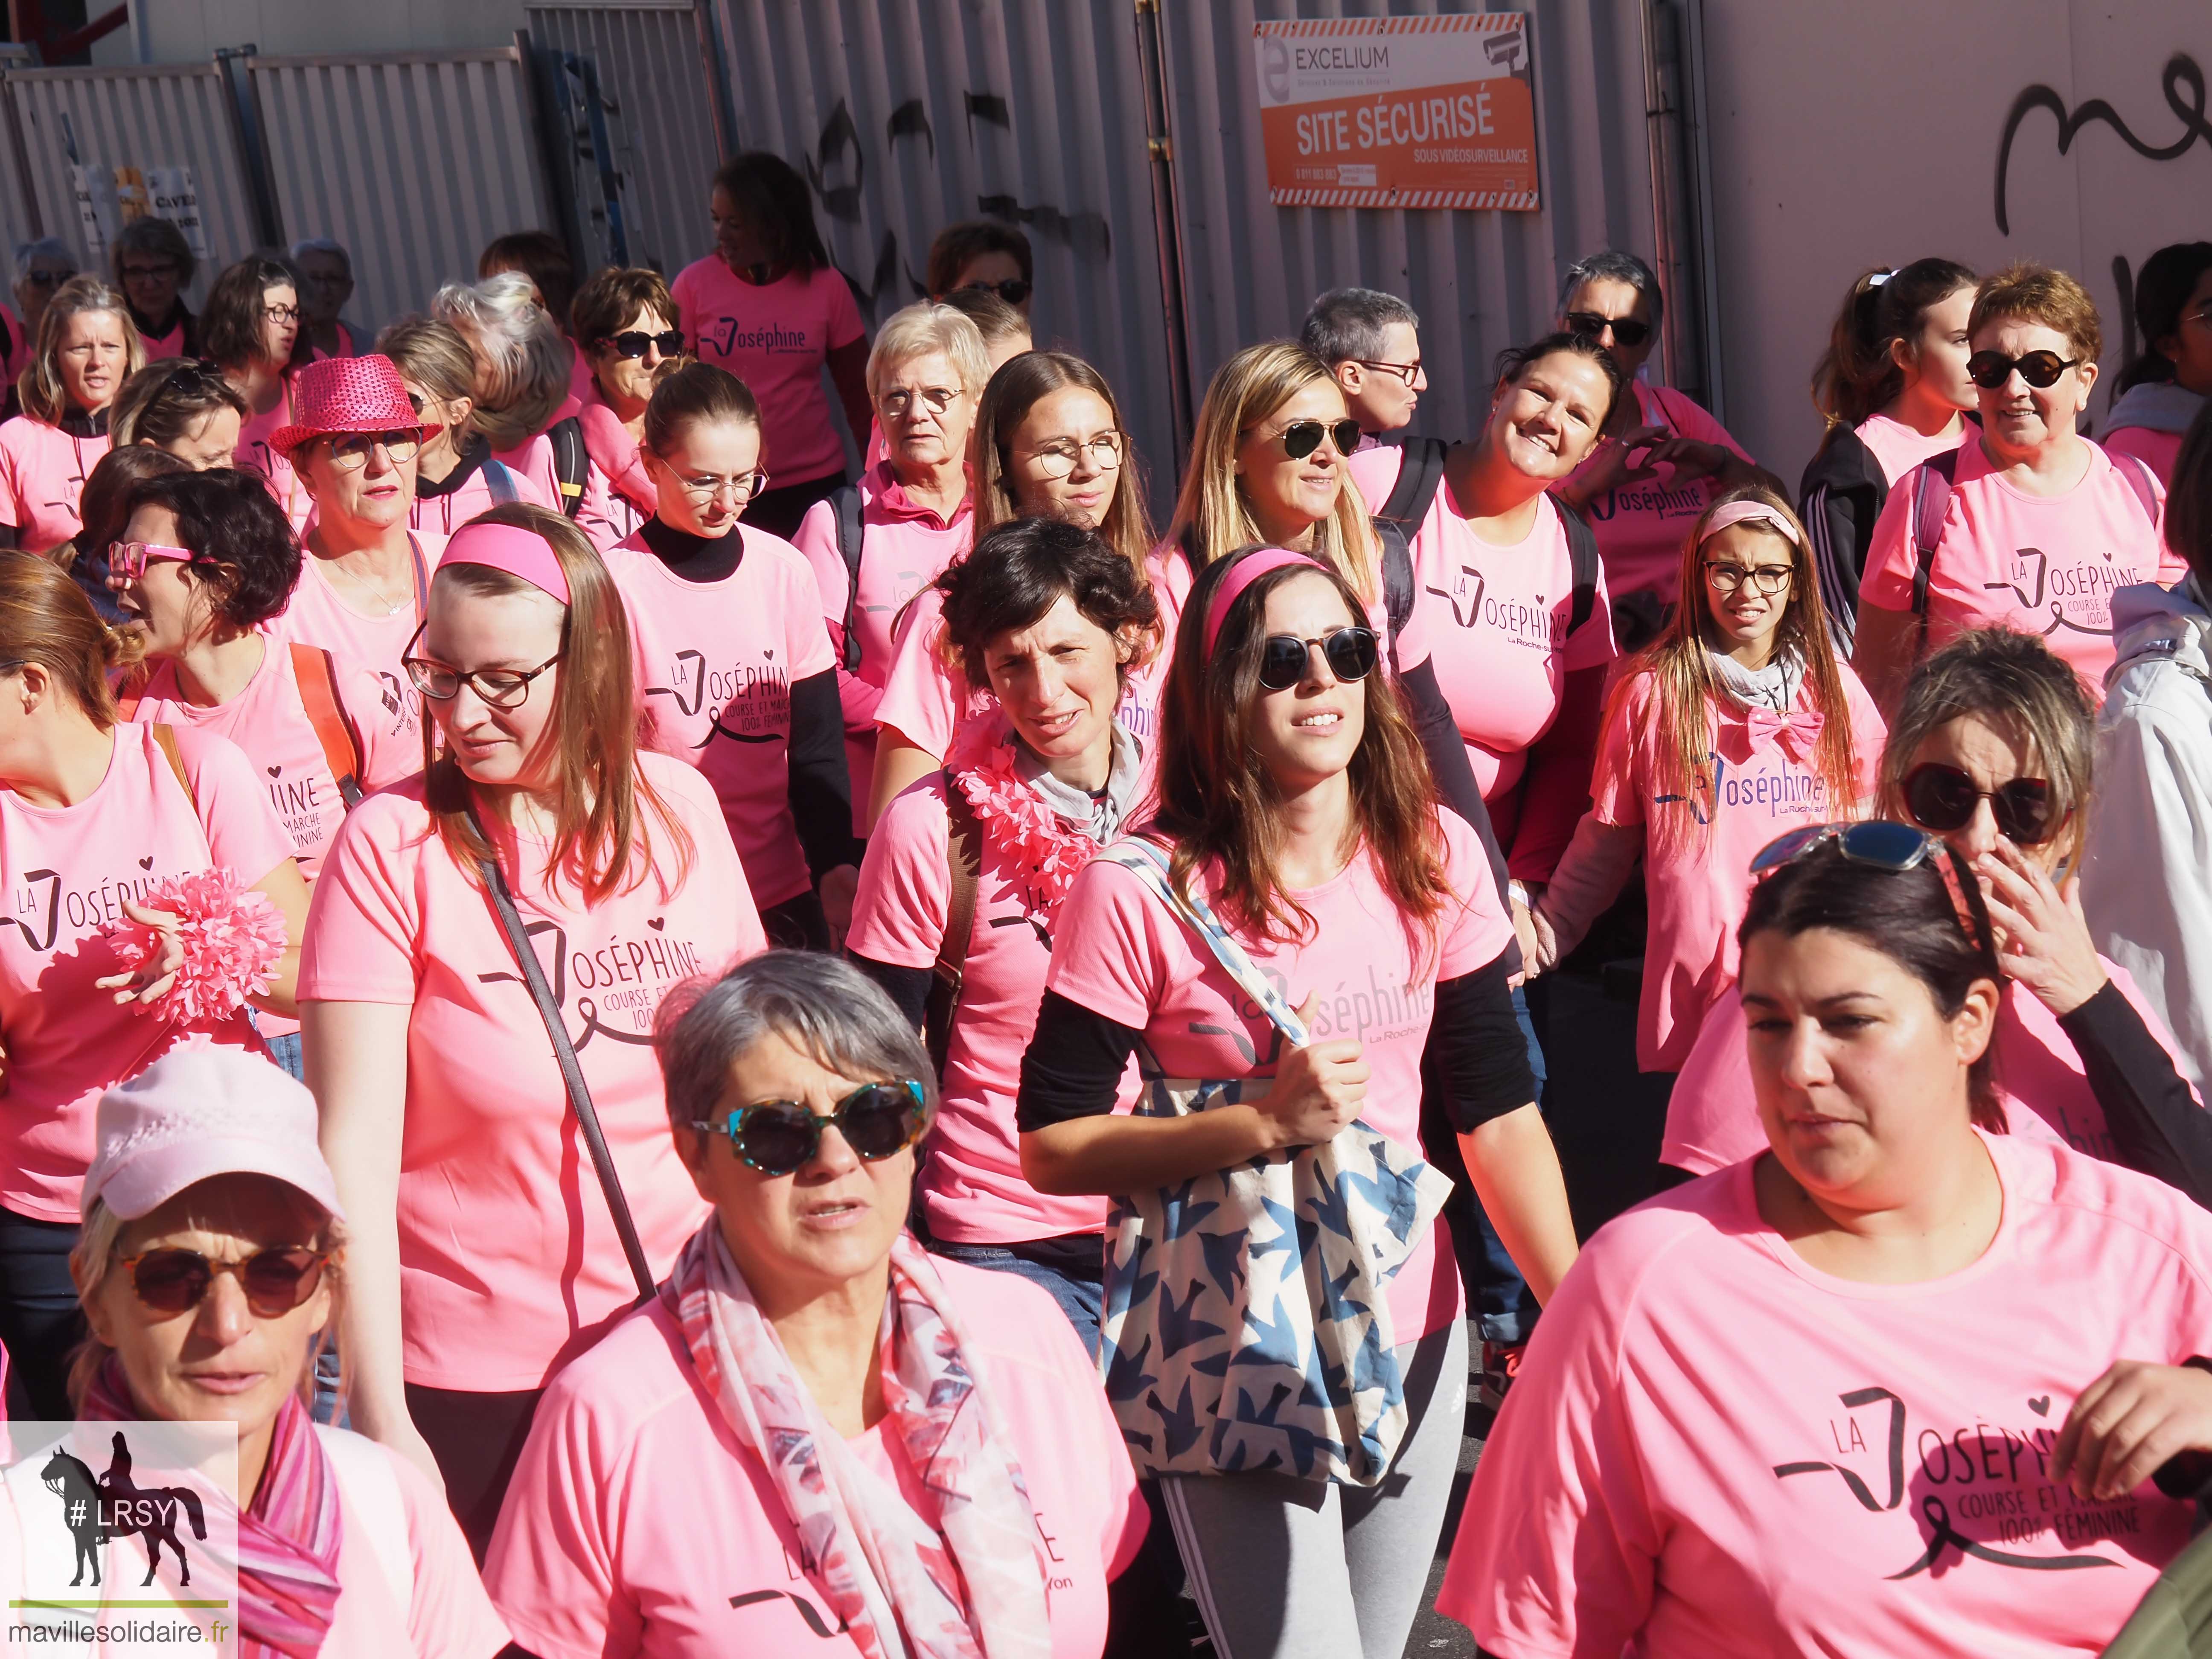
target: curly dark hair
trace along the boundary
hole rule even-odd
[[[252,629],[283,611],[301,572],[301,549],[289,522],[260,474],[222,467],[201,472],[163,473],[139,483],[128,497],[123,523],[141,507],[157,506],[170,511],[177,520],[179,544],[194,554],[188,568],[207,586],[216,614],[231,626]]]
[[[1027,517],[1004,524],[986,534],[966,556],[946,569],[935,584],[944,596],[945,653],[949,665],[978,690],[991,690],[985,655],[990,641],[1008,631],[1033,627],[1066,595],[1086,619],[1110,635],[1133,640],[1133,653],[1120,664],[1123,681],[1158,648],[1163,626],[1157,601],[1146,578],[1094,530],[1055,520]]]

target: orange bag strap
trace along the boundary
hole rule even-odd
[[[363,798],[364,793],[359,780],[362,769],[359,738],[344,712],[336,688],[334,661],[327,650],[294,641],[289,648],[303,709],[316,736],[343,803],[349,812]]]

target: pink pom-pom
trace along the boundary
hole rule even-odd
[[[216,868],[172,878],[147,891],[137,902],[142,907],[176,915],[184,958],[173,985],[158,1002],[139,1007],[168,1019],[191,1023],[228,1016],[250,996],[267,989],[289,943],[283,915],[267,895],[240,887],[228,869]],[[121,966],[134,973],[159,962],[164,950],[161,931],[149,926],[125,924],[109,937]]]

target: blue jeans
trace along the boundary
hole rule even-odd
[[[1540,1309],[1469,1185],[1469,1200],[1475,1227],[1474,1237],[1462,1241],[1461,1264],[1471,1314],[1484,1340],[1512,1346],[1526,1342],[1531,1334]],[[1527,1047],[1528,1062],[1535,1080],[1537,1102],[1542,1105],[1547,1075],[1544,1055],[1528,1012],[1523,988],[1515,987],[1510,995]]]
[[[264,1039],[274,1062],[295,1079],[304,1080],[301,1035],[296,1032]]]
[[[1090,1278],[1066,1273],[1001,1246],[963,1244],[933,1239],[929,1246],[933,1254],[976,1267],[1017,1274],[1048,1291],[1083,1341],[1094,1361],[1099,1355],[1103,1309],[1103,1244],[1101,1249],[1100,1276]]]

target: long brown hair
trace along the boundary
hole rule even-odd
[[[0,661],[40,665],[60,690],[103,732],[117,724],[117,710],[108,677],[111,670],[135,665],[143,652],[138,636],[109,628],[95,612],[88,599],[61,567],[42,556],[10,550],[0,552]]]
[[[543,537],[556,556],[571,593],[563,620],[552,726],[559,753],[559,792],[555,834],[544,874],[549,884],[567,875],[590,905],[641,885],[648,873],[659,872],[665,892],[679,885],[695,849],[688,833],[637,766],[637,704],[629,626],[616,585],[590,542],[564,515],[532,503],[509,503],[493,507],[471,522],[514,526]],[[470,879],[494,850],[470,818],[470,784],[454,757],[436,747],[434,723],[425,720],[425,798],[449,854]],[[514,575],[483,566],[449,562],[441,567],[432,584],[486,597],[541,591]],[[640,820],[640,803],[650,809],[670,836],[672,868],[652,854]]]
[[[1128,447],[1118,403],[1107,380],[1090,363],[1071,354],[1033,349],[1012,357],[992,376],[983,392],[969,443],[974,496],[972,542],[979,543],[991,530],[1023,516],[1015,500],[1010,473],[1012,436],[1036,404],[1054,392],[1075,386],[1092,392],[1107,405],[1115,428],[1124,432],[1124,453],[1111,504],[1097,530],[1100,538],[1131,562],[1141,580],[1154,539],[1145,504],[1143,477],[1133,449]]]
[[[1314,920],[1281,885],[1276,866],[1283,835],[1279,800],[1271,777],[1255,759],[1250,728],[1259,697],[1266,599],[1276,587],[1303,574],[1318,574],[1329,581],[1353,623],[1364,625],[1364,605],[1349,582],[1328,568],[1293,565],[1263,574],[1234,599],[1210,658],[1206,652],[1206,619],[1212,600],[1235,557],[1216,560],[1198,575],[1179,629],[1164,690],[1154,830],[1173,843],[1172,878],[1188,893],[1191,871],[1211,860],[1222,872],[1220,906],[1224,921],[1257,934],[1307,939]],[[1349,768],[1354,823],[1412,937],[1433,939],[1435,921],[1450,894],[1429,768],[1392,677],[1378,669],[1364,679],[1365,727]]]
[[[1797,532],[1792,543],[1769,526],[1753,525],[1791,549],[1790,596],[1774,641],[1777,653],[1796,648],[1803,657],[1806,679],[1826,720],[1815,746],[1814,769],[1827,790],[1831,817],[1850,816],[1856,810],[1856,760],[1841,672],[1830,641],[1808,538],[1786,500],[1762,484],[1749,483],[1725,491],[1708,505],[1685,539],[1680,569],[1680,599],[1668,629],[1639,654],[1613,692],[1615,707],[1639,672],[1650,674],[1657,707],[1652,726],[1661,793],[1678,798],[1672,809],[1653,824],[1656,836],[1694,835],[1698,828],[1693,807],[1698,777],[1708,769],[1715,708],[1728,699],[1710,664],[1715,634],[1703,568],[1702,543],[1721,507],[1753,500],[1779,514]]]

